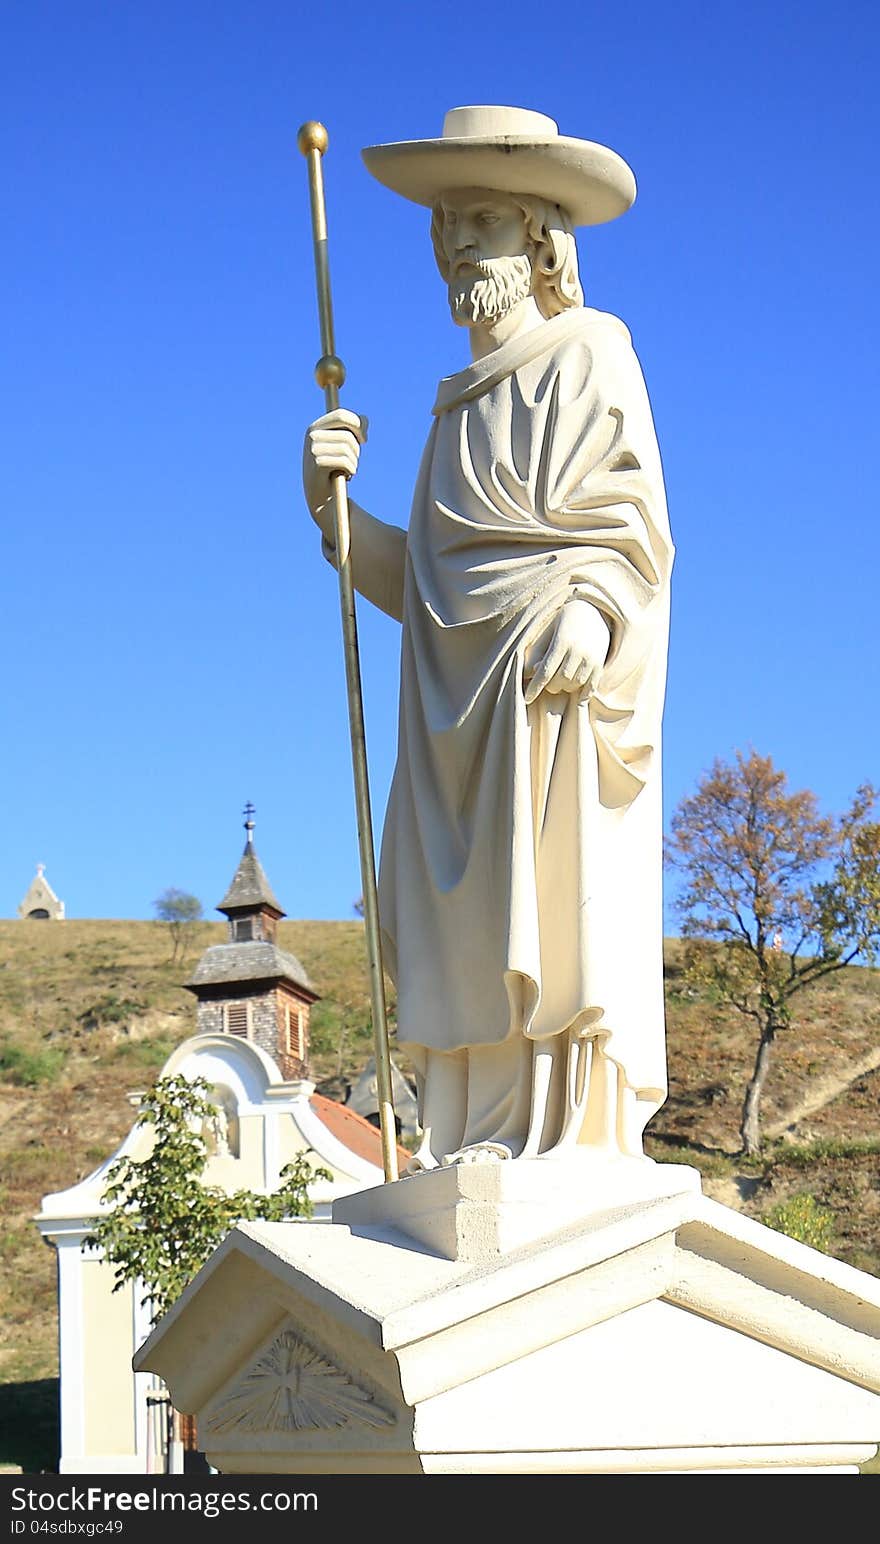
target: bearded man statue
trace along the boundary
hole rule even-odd
[[[352,568],[356,588],[402,624],[398,753],[381,848],[379,900],[386,963],[397,988],[398,1042],[416,1069],[423,1137],[411,1169],[453,1162],[562,1156],[580,1144],[608,1154],[638,1156],[645,1124],[666,1092],[662,959],[660,744],[668,629],[668,586],[673,557],[659,454],[643,375],[622,321],[583,304],[573,227],[613,219],[632,204],[636,185],[627,164],[605,146],[560,136],[554,120],[518,108],[453,109],[439,139],[375,146],[363,152],[368,169],[385,185],[432,210],[432,241],[455,323],[469,329],[472,363],[440,382],[407,532],[352,506]],[[355,472],[365,430],[359,415],[340,409],[317,420],[305,436],[304,481],[307,502],[333,561],[331,474]]]

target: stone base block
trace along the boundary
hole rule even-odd
[[[354,1231],[394,1228],[447,1259],[486,1263],[556,1232],[581,1225],[588,1215],[594,1227],[601,1218],[625,1206],[685,1192],[700,1193],[702,1181],[698,1170],[682,1165],[657,1163],[647,1158],[612,1157],[595,1150],[580,1148],[563,1159],[552,1155],[531,1160],[460,1163],[405,1177],[394,1184],[352,1194],[333,1203],[332,1220],[347,1225]]]

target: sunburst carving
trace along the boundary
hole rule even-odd
[[[220,1402],[205,1424],[216,1434],[235,1428],[250,1432],[332,1430],[357,1420],[375,1428],[393,1425],[395,1417],[376,1403],[374,1396],[292,1330],[283,1330],[256,1361],[235,1389]]]

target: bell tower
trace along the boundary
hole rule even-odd
[[[228,942],[207,948],[186,986],[197,998],[197,1033],[230,1033],[252,1041],[274,1059],[286,1081],[308,1078],[310,1006],[319,999],[300,961],[276,944],[277,924],[285,915],[272,890],[254,846],[254,807],[249,802],[244,809],[245,848],[227,891],[217,908],[228,918]]]

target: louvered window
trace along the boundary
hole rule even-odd
[[[300,1007],[287,1004],[286,1009],[287,1052],[299,1060],[303,1060],[303,1034],[302,1011]]]
[[[245,1001],[225,1004],[225,1028],[230,1033],[246,1037],[249,1033],[250,1023],[249,1004]]]

